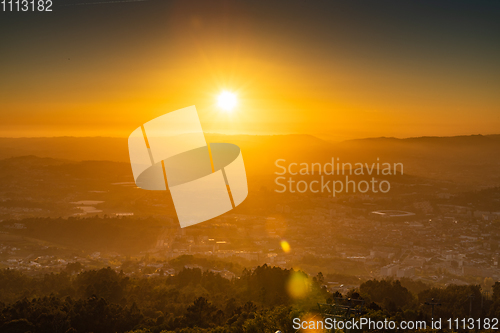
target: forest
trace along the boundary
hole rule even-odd
[[[160,276],[153,277],[128,276],[122,271],[118,272],[109,268],[76,272],[79,268],[73,263],[60,273],[30,276],[15,270],[5,269],[0,271],[0,332],[8,333],[21,332],[60,332],[64,333],[87,332],[101,333],[110,332],[157,333],[176,332],[205,332],[218,333],[273,332],[279,330],[285,333],[295,332],[291,324],[294,317],[320,316],[318,304],[332,304],[342,300],[363,300],[364,306],[359,315],[375,319],[410,320],[430,320],[431,310],[425,303],[432,299],[442,304],[434,309],[434,316],[445,318],[500,318],[500,282],[494,284],[492,294],[486,297],[479,286],[461,286],[451,285],[444,288],[430,288],[424,284],[408,280],[368,280],[345,295],[328,292],[321,273],[311,278],[302,272],[263,265],[252,270],[244,269],[240,277],[229,280],[216,273],[195,268],[184,268],[174,275],[168,275],[160,270]]]

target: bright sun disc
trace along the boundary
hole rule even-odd
[[[237,102],[236,95],[232,93],[225,91],[218,96],[218,106],[227,111],[230,111],[236,106]]]

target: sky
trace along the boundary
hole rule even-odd
[[[0,137],[75,136],[107,136],[126,137],[141,124],[170,111],[195,104],[205,132],[229,134],[280,134],[303,133],[334,141],[357,138],[388,136],[394,137],[441,136],[500,133],[500,2],[448,0],[417,1],[255,0],[155,0],[116,2],[93,0],[54,0],[53,12],[0,12]],[[224,90],[234,92],[238,99],[238,106],[230,114],[217,106],[217,96]]]

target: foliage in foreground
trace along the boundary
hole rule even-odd
[[[468,317],[472,305],[471,317],[478,318],[483,317],[496,318],[500,317],[500,282],[494,284],[492,297],[484,300],[479,286],[449,286],[443,289],[433,288],[411,292],[397,280],[371,280],[361,284],[359,289],[351,291],[346,295],[328,293],[323,286],[324,279],[321,273],[311,279],[302,273],[264,265],[252,271],[244,270],[240,278],[228,280],[215,273],[198,269],[184,269],[174,276],[142,278],[132,278],[109,268],[105,269],[85,271],[73,276],[65,272],[35,277],[31,277],[14,270],[0,270],[0,332],[12,333],[17,332],[92,332],[96,333],[117,332],[151,333],[170,332],[195,333],[199,332],[222,333],[270,333],[279,330],[285,333],[294,332],[292,318],[314,315],[318,318],[316,302],[334,303],[339,297],[365,300],[365,306],[363,315],[374,319],[411,320],[430,320],[430,307],[424,304],[429,299],[439,300],[443,304],[435,309],[435,317],[450,318]],[[298,274],[307,282],[307,293],[299,298],[291,298],[290,283]]]

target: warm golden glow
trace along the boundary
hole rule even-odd
[[[476,29],[473,21],[456,19],[457,29],[448,28],[427,36],[432,29],[417,29],[409,36],[396,27],[387,44],[362,40],[373,35],[388,39],[385,25],[374,31],[350,18],[342,16],[335,19],[323,13],[320,6],[309,7],[311,15],[302,15],[303,23],[290,25],[290,14],[273,7],[280,15],[257,10],[249,12],[245,2],[233,2],[222,10],[210,5],[208,13],[194,12],[190,2],[177,1],[162,15],[145,15],[147,24],[138,24],[133,33],[121,33],[122,29],[132,29],[119,20],[113,23],[118,28],[109,30],[107,20],[100,20],[90,29],[76,24],[74,33],[53,35],[51,47],[42,47],[38,40],[17,44],[26,37],[36,38],[36,34],[21,35],[5,40],[2,46],[13,51],[0,53],[0,110],[9,110],[0,114],[0,136],[30,137],[45,136],[102,136],[127,137],[136,126],[164,114],[166,110],[175,110],[192,105],[196,105],[204,131],[228,135],[249,134],[254,135],[309,134],[331,142],[370,137],[395,137],[444,136],[497,133],[500,126],[498,89],[497,52],[493,47],[496,34],[485,34],[481,44],[474,38],[454,38],[467,24]],[[349,26],[349,35],[329,35],[338,25]],[[450,43],[436,47],[434,36],[447,36]],[[264,33],[268,24],[290,27],[270,33]],[[414,52],[413,44],[426,40],[419,52]],[[159,0],[150,10],[164,10]],[[11,20],[8,24],[23,26],[20,20]],[[255,8],[265,8],[264,2],[255,2]],[[40,59],[53,59],[43,67]],[[352,56],[370,53],[370,58]],[[74,43],[73,34],[83,37]],[[52,24],[63,27],[65,20]],[[19,35],[25,30],[12,28]],[[97,6],[87,6],[89,10],[97,10]],[[470,50],[458,54],[455,50]],[[458,61],[448,61],[451,55]],[[419,26],[407,21],[410,27]]]
[[[235,94],[227,91],[223,91],[218,97],[218,106],[226,111],[232,111],[236,105],[237,103],[237,99]]]

